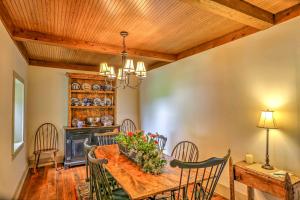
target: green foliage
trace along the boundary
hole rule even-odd
[[[122,151],[126,151],[128,156],[130,157],[134,157],[134,159],[144,172],[155,174],[159,174],[167,162],[166,161],[163,156],[163,153],[157,147],[157,141],[154,139],[158,136],[155,134],[145,135],[143,131],[135,133],[130,132],[126,133],[121,133],[115,138],[119,145],[122,150]]]

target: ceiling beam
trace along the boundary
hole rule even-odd
[[[12,34],[15,28],[15,27],[11,18],[7,10],[6,9],[4,4],[3,1],[0,1],[0,18],[6,30],[9,34],[12,39]],[[19,50],[21,54],[27,63],[28,64],[29,59],[27,50],[26,49],[22,43],[13,40],[15,44]]]
[[[25,59],[27,63],[28,65],[29,63],[29,56],[26,48],[23,43],[18,41],[14,41],[14,42],[18,48],[21,54]]]
[[[260,31],[256,29],[248,26],[241,29],[230,33],[220,37],[204,43],[190,49],[184,51],[178,54],[177,57],[178,60],[184,58],[213,48],[227,43],[238,39],[254,33],[258,31]]]
[[[278,24],[286,21],[296,17],[299,16],[300,16],[300,3],[298,4],[297,4],[291,7],[276,14],[275,15],[275,23]]]
[[[25,41],[38,42],[44,44],[57,46],[74,49],[81,50],[98,53],[105,54],[115,55],[119,55],[123,49],[122,47],[105,44],[101,44],[99,43],[79,40],[66,38],[58,36],[32,31],[17,29],[13,32],[13,39],[17,41]],[[143,57],[156,60],[163,61],[172,62],[176,60],[176,55],[157,52],[141,50],[137,49],[127,48],[128,55],[134,57]]]
[[[77,70],[88,71],[99,72],[99,66],[84,65],[72,64],[65,63],[61,62],[56,62],[46,61],[30,59],[29,61],[29,65],[35,66],[46,67],[52,68],[65,69]]]
[[[163,66],[169,64],[168,62],[163,62],[159,61],[154,63],[148,67],[147,68],[146,70],[149,71]]]
[[[266,29],[274,25],[274,16],[272,13],[255,6],[245,1],[239,0],[181,0],[193,6],[201,8],[215,14],[232,20],[261,30]]]

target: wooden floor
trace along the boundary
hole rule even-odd
[[[20,196],[19,200],[76,200],[76,193],[75,188],[77,183],[85,179],[85,167],[83,166],[66,169],[60,168],[57,172],[52,166],[40,167],[37,174],[29,173],[24,183]],[[225,200],[220,196],[213,198],[213,200]]]

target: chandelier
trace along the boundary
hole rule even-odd
[[[122,65],[118,70],[118,74],[116,77],[114,66],[110,66],[105,62],[101,63],[100,66],[100,75],[105,76],[105,80],[106,82],[110,82],[112,86],[112,81],[113,81],[117,79],[116,87],[115,85],[114,88],[118,88],[120,87],[124,89],[127,87],[135,89],[138,88],[144,78],[146,78],[146,70],[144,62],[140,61],[137,61],[137,66],[135,69],[134,62],[132,59],[128,59],[128,54],[126,50],[125,38],[128,36],[128,32],[124,31],[120,32],[121,37],[122,35],[123,41],[123,50],[121,53]],[[134,85],[132,79],[134,76],[137,77],[137,81],[134,81]]]

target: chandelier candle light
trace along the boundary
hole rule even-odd
[[[257,127],[261,128],[265,128],[266,130],[266,156],[265,163],[266,164],[262,165],[262,168],[269,170],[275,169],[269,163],[269,129],[277,129],[277,125],[274,118],[274,111],[266,110],[267,111],[262,111],[261,114],[260,119],[258,123]]]
[[[123,31],[119,33],[123,38],[123,50],[121,53],[122,65],[118,70],[118,75],[116,76],[114,66],[110,66],[105,62],[101,63],[100,66],[100,75],[105,76],[107,82],[110,81],[110,82],[116,79],[117,77],[117,79],[119,83],[115,88],[121,87],[124,89],[127,87],[135,89],[139,86],[144,78],[146,78],[146,70],[144,62],[140,61],[137,61],[137,65],[136,70],[134,66],[134,62],[132,59],[128,59],[128,54],[126,50],[125,38],[128,36],[128,32],[124,31]],[[136,85],[132,85],[130,80],[131,76],[135,76],[138,78],[138,82]]]

